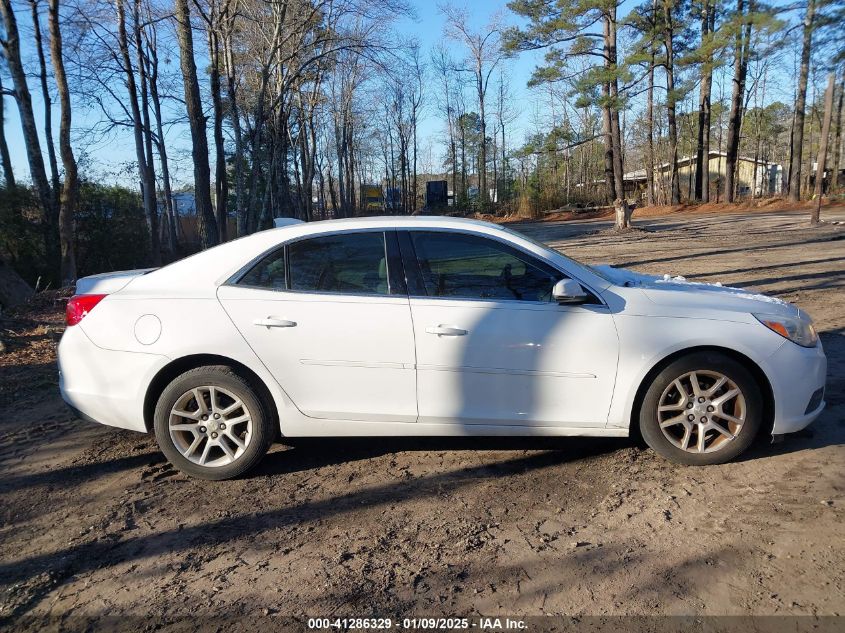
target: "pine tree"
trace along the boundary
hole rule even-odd
[[[527,19],[528,23],[524,28],[511,28],[506,31],[503,39],[506,49],[514,52],[546,49],[546,66],[536,69],[531,82],[535,84],[558,81],[570,75],[572,61],[585,59],[589,68],[578,76],[575,85],[581,96],[598,104],[602,111],[603,121],[605,177],[607,196],[610,201],[624,198],[622,146],[619,111],[623,103],[623,96],[620,92],[620,80],[627,80],[627,69],[619,63],[617,48],[617,32],[619,25],[617,14],[617,2],[609,0],[514,0],[507,5],[514,13]]]

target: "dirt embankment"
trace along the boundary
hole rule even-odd
[[[714,214],[739,214],[763,212],[809,211],[817,205],[816,201],[789,202],[783,198],[777,197],[759,199],[750,199],[735,203],[718,203],[714,202],[703,204],[688,203],[676,205],[656,205],[648,207],[643,206],[635,209],[633,216],[634,221],[646,218],[659,218],[668,216]],[[517,214],[498,216],[491,214],[475,214],[477,219],[501,224],[520,223],[555,222],[578,220],[613,220],[614,214],[612,207],[580,208],[575,207],[552,210],[541,213],[537,219],[527,219]],[[822,205],[823,211],[839,211],[845,207],[841,198],[824,198]]]

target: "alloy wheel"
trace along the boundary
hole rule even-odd
[[[253,429],[251,413],[240,398],[235,393],[218,386],[201,386],[189,390],[179,397],[170,411],[168,429],[173,444],[183,457],[200,466],[217,467],[229,465],[239,458],[250,443]]]
[[[662,393],[657,408],[657,418],[662,433],[674,446],[691,453],[709,453],[721,450],[737,438],[746,420],[747,410],[745,397],[735,382],[720,372],[708,370],[689,371],[673,380]]]

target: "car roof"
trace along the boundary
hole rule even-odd
[[[426,215],[392,216],[387,215],[312,221],[307,223],[297,223],[289,224],[270,230],[288,231],[298,229],[303,231],[304,225],[308,227],[307,232],[312,234],[327,231],[342,229],[375,228],[389,228],[417,226],[448,228],[468,227],[483,228],[494,228],[503,229],[503,227],[493,223],[474,219],[445,216]]]
[[[441,216],[421,216],[379,216],[293,223],[277,228],[257,232],[222,244],[170,264],[147,275],[136,277],[120,292],[125,295],[194,297],[210,299],[216,297],[216,289],[246,264],[268,251],[287,241],[339,231],[352,231],[372,229],[411,228],[463,229],[471,233],[505,237],[509,241],[521,242],[523,247],[540,255],[539,248],[517,234],[500,225],[479,220]],[[594,287],[601,287],[601,277],[591,280]]]

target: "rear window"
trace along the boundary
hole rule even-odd
[[[389,294],[388,276],[384,234],[366,232],[323,236],[299,241],[288,246],[289,290],[351,294]]]
[[[279,290],[286,290],[286,275],[285,266],[284,249],[280,249],[264,258],[240,279],[239,284],[249,286]]]
[[[297,241],[264,257],[239,280],[239,285],[279,290],[347,294],[365,294],[390,295],[390,285],[388,281],[388,266],[385,247],[385,237],[383,232],[363,232],[321,236]]]

